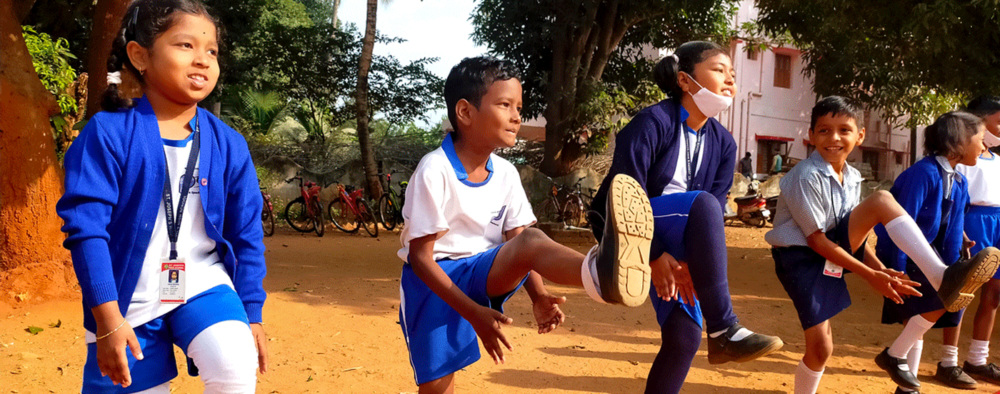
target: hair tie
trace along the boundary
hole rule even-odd
[[[670,55],[670,56],[675,62],[679,64],[679,59],[675,52]]]
[[[107,83],[108,85],[115,84],[122,84],[121,73],[118,71],[114,72],[109,72],[107,75]]]

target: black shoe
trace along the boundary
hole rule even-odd
[[[894,393],[895,394],[919,394],[919,391],[906,391],[899,387],[897,387]]]
[[[733,341],[729,339],[744,326],[737,323],[732,326],[724,333],[715,338],[708,337],[708,359],[710,364],[720,364],[728,362],[747,362],[764,356],[779,350],[783,345],[782,340],[777,337],[754,333],[738,341]]]
[[[875,359],[876,364],[882,369],[888,373],[892,381],[902,388],[913,390],[919,390],[920,384],[916,377],[912,374],[907,365],[907,369],[901,369],[901,366],[906,366],[906,358],[894,358],[888,354],[888,348],[885,348]]]
[[[593,255],[597,269],[601,295],[606,302],[623,304],[627,306],[639,306],[648,298],[651,276],[649,263],[650,259],[650,247],[653,234],[653,216],[648,197],[642,187],[633,178],[620,173],[613,178],[606,205],[607,221],[604,227],[602,240]]]
[[[975,291],[979,289],[981,285],[989,281],[1000,266],[1000,250],[993,247],[987,247],[971,258],[960,260],[946,269],[943,276],[942,283],[937,292],[944,305],[945,309],[950,312],[956,312],[965,308],[974,298]]]
[[[962,369],[969,375],[975,378],[995,384],[1000,384],[1000,367],[993,363],[989,363],[984,365],[979,366],[971,365],[967,360],[964,364]]]
[[[935,379],[949,387],[961,389],[975,389],[978,383],[971,377],[964,372],[962,368],[957,366],[951,367],[945,367],[938,363]]]

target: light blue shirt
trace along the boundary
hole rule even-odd
[[[806,236],[819,231],[825,232],[832,229],[860,203],[860,188],[862,180],[859,171],[845,163],[843,173],[844,179],[842,184],[830,163],[826,162],[818,152],[814,152],[809,157],[796,165],[779,182],[781,192],[776,210],[774,228],[765,235],[765,240],[774,247],[799,246],[808,246]]]

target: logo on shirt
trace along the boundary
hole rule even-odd
[[[494,211],[495,214],[496,212],[496,216],[492,217],[490,221],[490,224],[499,226],[504,214],[506,208],[506,204],[498,211]]]

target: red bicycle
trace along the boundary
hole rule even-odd
[[[323,236],[325,229],[325,225],[319,195],[321,189],[315,182],[303,182],[302,177],[298,176],[285,181],[290,184],[293,180],[298,180],[301,196],[290,202],[285,209],[285,218],[290,227],[300,232],[307,232],[314,231],[319,236]]]
[[[358,231],[359,227],[364,227],[366,232],[372,237],[377,237],[378,233],[378,223],[374,215],[374,211],[363,197],[363,190],[354,188],[353,186],[338,184],[338,197],[334,198],[329,204],[327,209],[332,223],[339,229],[347,233],[354,233]]]

